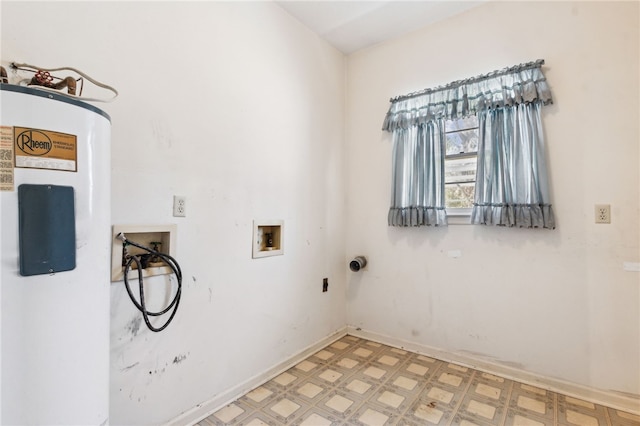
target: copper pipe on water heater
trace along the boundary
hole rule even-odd
[[[56,89],[60,89],[65,87],[66,85],[67,89],[67,93],[73,95],[77,94],[76,93],[76,80],[71,77],[67,77],[60,82],[54,85],[55,90]]]
[[[76,83],[75,79],[71,77],[67,77],[63,79],[57,83],[53,83],[53,78],[49,72],[42,70],[38,70],[35,74],[30,83],[32,85],[36,85],[50,88],[58,90],[67,87],[67,93],[71,95],[76,95]]]

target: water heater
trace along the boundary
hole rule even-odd
[[[0,264],[1,342],[0,365],[1,424],[108,424],[109,390],[110,251],[111,247],[110,218],[110,117],[98,108],[62,94],[18,85],[0,84]]]

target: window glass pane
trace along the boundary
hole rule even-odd
[[[447,120],[445,123],[445,132],[448,132],[473,128],[478,128],[478,121],[477,116],[473,115],[468,117],[452,120]]]
[[[469,209],[473,207],[477,166],[478,134],[478,121],[476,115],[465,118],[445,121],[446,145],[445,176],[445,207],[449,209]],[[462,157],[458,154],[468,154]]]
[[[477,161],[477,157],[448,159],[445,162],[445,183],[468,182],[475,182],[476,178]]]
[[[446,134],[446,155],[450,155],[473,152],[477,152],[478,148],[478,134],[477,129],[473,129],[456,132]]]
[[[445,184],[445,208],[470,208],[473,206],[475,182],[470,183],[459,183]]]

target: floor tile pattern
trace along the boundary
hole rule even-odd
[[[521,426],[640,426],[640,416],[605,407],[478,371],[352,336],[345,336],[283,373],[199,422],[196,426],[231,425],[298,425],[302,426],[347,425],[371,426],[394,425],[413,426],[436,425],[485,426],[492,425]]]

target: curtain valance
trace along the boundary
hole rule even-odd
[[[475,114],[480,111],[525,103],[541,103],[545,105],[552,103],[551,93],[541,68],[545,60],[539,60],[518,65],[475,77],[450,83],[445,86],[425,90],[390,99],[391,105],[385,118],[382,130],[393,131],[400,128],[405,129],[437,119],[448,119],[459,118]]]

